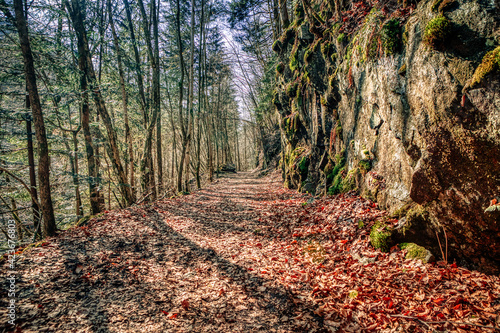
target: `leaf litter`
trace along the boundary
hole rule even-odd
[[[500,332],[500,279],[454,265],[423,264],[419,261],[405,259],[404,252],[383,253],[370,246],[369,233],[376,219],[385,215],[372,202],[350,195],[318,199],[283,188],[277,174],[258,179],[249,173],[240,173],[219,180],[206,188],[181,197],[109,212],[92,219],[87,226],[71,229],[37,247],[25,251],[17,258],[17,330],[23,332],[346,332]],[[0,332],[14,329],[7,324],[7,290],[1,290]],[[7,263],[2,262],[2,274],[8,269]]]

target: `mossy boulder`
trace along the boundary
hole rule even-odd
[[[283,73],[285,69],[285,65],[281,62],[277,64],[276,69],[277,74],[283,74]]]
[[[392,238],[391,240],[392,233],[392,229],[388,225],[381,221],[377,221],[373,226],[371,230],[370,236],[370,240],[373,247],[380,250],[384,252],[388,252],[392,244]]]
[[[431,47],[437,50],[443,50],[447,39],[450,35],[452,26],[450,21],[444,15],[440,14],[429,22],[426,26],[423,39],[424,43]]]
[[[420,260],[424,263],[428,263],[436,261],[434,256],[430,251],[425,248],[414,243],[403,243],[398,246],[403,250],[407,251],[405,258],[405,259],[414,260]]]
[[[500,74],[500,46],[499,46],[493,50],[489,52],[484,56],[480,65],[476,69],[470,84],[470,88],[474,88],[482,84],[487,77],[493,74]]]

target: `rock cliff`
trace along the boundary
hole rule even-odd
[[[454,258],[491,273],[498,273],[500,266],[500,210],[493,199],[500,195],[500,9],[494,1],[432,0],[400,4],[394,1],[343,3],[336,1],[319,1],[304,9],[300,1],[295,4],[294,20],[273,47],[279,59],[276,71],[278,82],[273,101],[281,118],[282,155],[281,167],[286,186],[318,195],[332,195],[353,191],[375,201],[391,214],[383,221],[392,234],[391,243],[411,241],[424,246],[441,258],[438,236],[444,253],[448,242],[449,259]],[[341,13],[336,6],[344,5]]]

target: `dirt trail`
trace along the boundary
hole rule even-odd
[[[282,188],[278,175],[260,178],[248,173],[231,174],[190,195],[106,213],[91,220],[87,226],[71,229],[37,247],[25,251],[17,260],[16,303],[18,332],[326,332],[471,332],[500,331],[500,277],[487,275],[452,264],[422,264],[419,260],[405,260],[406,252],[394,247],[387,254],[371,247],[369,234],[376,220],[385,215],[374,203],[351,194],[319,199]],[[11,331],[7,324],[7,293],[5,287],[0,292],[0,332]],[[0,264],[3,282],[8,267],[5,261]],[[399,223],[388,218],[387,223]]]
[[[50,241],[45,246],[26,251],[17,263],[18,282],[17,321],[23,332],[65,331],[70,332],[273,332],[322,331],[321,319],[313,313],[305,302],[294,298],[281,285],[259,273],[260,257],[273,254],[263,253],[273,236],[265,233],[265,204],[274,199],[275,193],[266,193],[266,188],[277,189],[278,183],[266,178],[258,179],[248,173],[238,173],[219,180],[205,189],[180,198],[108,213],[94,221],[87,227],[73,229]],[[2,305],[1,324],[6,323],[6,307]],[[291,319],[299,315],[308,321]]]

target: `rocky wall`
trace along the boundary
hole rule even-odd
[[[440,254],[437,236],[444,245],[447,238],[450,256],[485,271],[498,273],[500,265],[500,210],[491,200],[500,195],[500,51],[499,9],[492,1],[432,0],[403,6],[379,7],[368,2],[355,2],[339,24],[332,6],[318,4],[314,12],[305,13],[299,4],[295,9],[295,20],[273,47],[281,59],[276,68],[278,83],[273,102],[281,117],[282,151],[281,167],[286,186],[318,195],[332,195],[353,191],[375,201],[392,215],[385,221],[394,232],[396,241],[411,241],[427,247],[436,254]]]

